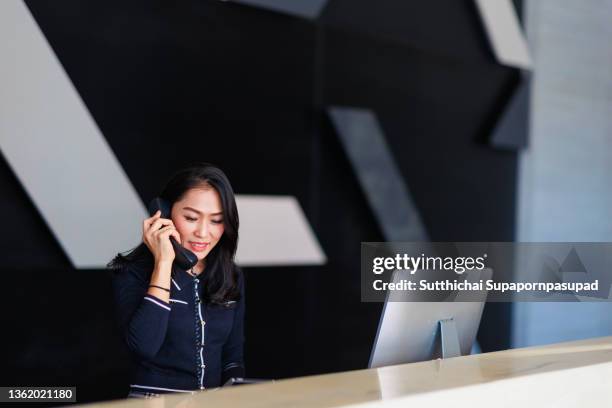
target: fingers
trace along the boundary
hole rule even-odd
[[[156,220],[152,221],[152,222],[148,228],[148,232],[153,232],[158,230],[163,227],[168,226],[172,226],[174,227],[172,220],[163,218],[157,218]]]
[[[151,217],[143,220],[143,241],[153,252],[153,248],[151,245],[152,241],[160,242],[159,239],[159,232],[168,230],[168,228],[174,229],[174,225],[171,219],[161,218],[161,213],[159,210]],[[180,243],[180,235],[177,230],[173,235]]]
[[[148,230],[152,223],[152,222],[161,217],[161,212],[162,211],[158,210],[149,218],[144,219],[143,222],[142,226],[143,228],[143,233],[144,233]]]
[[[149,234],[159,229],[164,226],[170,225],[174,226],[173,222],[169,219],[156,217],[152,217],[143,221],[143,235]]]
[[[165,233],[174,228],[174,226],[172,225],[167,225],[160,228],[151,228],[151,235],[154,237],[161,237],[163,233],[165,236],[166,235]]]
[[[164,220],[168,219],[166,218],[161,217],[161,211],[159,210],[157,210],[152,216],[143,220],[143,227],[147,227],[151,225],[155,220],[160,219]]]
[[[170,236],[174,237],[177,241],[177,242],[181,243],[181,239],[180,235],[173,225],[168,225],[158,230],[153,233],[153,236],[157,238],[158,241],[161,241],[165,239],[169,239]]]
[[[151,217],[147,218],[143,221],[143,223],[147,223],[147,225],[149,224],[156,219],[161,218],[161,210],[157,210]]]

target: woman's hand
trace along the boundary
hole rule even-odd
[[[161,218],[161,213],[159,210],[151,217],[143,221],[143,241],[153,255],[156,263],[171,263],[175,257],[175,253],[169,238],[174,237],[180,244],[182,240],[171,219]]]

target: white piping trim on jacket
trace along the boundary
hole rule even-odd
[[[169,299],[170,302],[178,303],[182,303],[183,304],[188,305],[188,302],[183,301],[181,300],[173,299]]]
[[[144,299],[154,303],[169,311],[171,310],[170,307],[167,306],[163,304],[152,298],[145,296]]]
[[[184,390],[167,388],[163,388],[157,387],[138,385],[134,384],[130,384],[130,387],[136,387],[146,389],[161,390],[166,391],[170,391],[188,393],[192,394],[196,391]]]
[[[181,291],[181,289],[173,278],[171,278],[171,280],[175,287],[180,291]]]
[[[203,354],[203,347],[205,343],[204,332],[204,321],[202,315],[201,308],[201,304],[202,303],[198,304],[198,310],[200,319],[201,335],[201,345],[199,353],[200,357],[200,362],[202,366],[200,383],[201,389],[203,386],[203,379],[205,370]]]
[[[205,372],[205,368],[203,354],[203,347],[205,343],[204,334],[204,320],[202,316],[201,306],[201,302],[198,302],[198,313],[200,318],[201,338],[201,344],[199,352],[201,373],[200,380],[200,389],[205,389],[203,382]],[[194,287],[197,295],[198,289],[198,281],[196,278]]]

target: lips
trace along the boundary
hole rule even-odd
[[[208,243],[201,242],[197,242],[189,241],[189,245],[193,251],[198,252],[202,252],[206,250],[210,244]]]

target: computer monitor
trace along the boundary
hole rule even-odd
[[[369,367],[371,368],[465,355],[470,353],[479,325],[487,295],[486,289],[470,294],[470,302],[461,301],[461,293],[451,302],[418,302],[410,301],[415,295],[410,292],[391,292],[387,294],[370,358]],[[482,279],[485,283],[492,275],[492,269],[487,269],[467,271],[462,278],[470,282],[477,282]],[[397,282],[409,278],[410,271],[395,271],[392,281]],[[417,274],[425,274],[429,271],[418,271]]]

